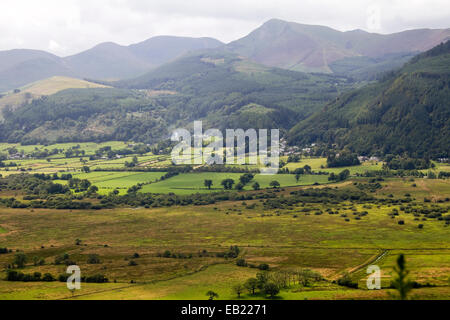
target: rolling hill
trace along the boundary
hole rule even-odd
[[[113,43],[102,43],[93,48],[72,56],[62,58],[44,51],[28,50],[18,50],[0,51],[0,92],[4,92],[19,88],[27,84],[54,76],[63,76],[104,80],[114,80],[135,77],[142,74],[162,64],[170,61],[190,51],[217,47],[223,45],[220,41],[209,38],[193,38],[164,36],[152,38],[143,42],[128,46],[123,46]]]
[[[194,109],[191,118],[196,119],[207,114],[217,105],[229,105],[230,101],[226,101],[235,94],[239,94],[238,97],[245,97],[251,103],[256,103],[272,109],[283,108],[292,110],[302,118],[313,113],[315,109],[339,94],[341,90],[351,88],[353,84],[344,77],[339,77],[331,75],[314,75],[264,66],[253,62],[236,54],[225,52],[219,49],[193,53],[157,68],[138,78],[118,82],[113,85],[123,88],[172,91],[192,98],[191,103],[196,104],[195,100],[199,99],[204,110],[197,114]]]
[[[37,81],[57,75],[62,76],[74,76],[74,72],[64,62],[61,58],[43,51],[29,50],[11,50],[9,51],[0,51],[0,93],[12,90]]]
[[[29,143],[33,142],[72,141],[131,140],[151,143],[168,138],[172,128],[190,126],[194,120],[204,120],[205,127],[228,128],[279,128],[288,130],[299,120],[311,114],[325,103],[335,98],[341,92],[352,88],[353,83],[344,78],[331,75],[314,75],[263,66],[252,62],[237,55],[216,50],[207,50],[201,52],[191,53],[155,69],[140,77],[112,83],[117,88],[79,89],[64,90],[53,95],[34,100],[29,104],[25,105],[6,115],[0,129],[0,140]]]
[[[227,49],[249,58],[254,61],[262,64],[286,69],[309,72],[319,72],[332,73],[336,71],[335,63],[347,59],[353,59],[347,65],[354,69],[355,62],[359,62],[364,76],[365,68],[379,64],[385,65],[387,63],[395,67],[400,66],[405,62],[404,55],[413,55],[428,50],[442,42],[450,39],[450,29],[437,30],[421,29],[386,35],[369,33],[361,30],[342,32],[323,26],[305,25],[276,19],[272,19],[245,37],[227,45]],[[353,73],[356,77],[358,74],[353,69]],[[341,71],[346,71],[341,65]]]
[[[73,78],[57,76],[46,79],[33,83],[32,83],[19,89],[19,92],[12,92],[0,97],[0,119],[2,119],[2,109],[8,106],[13,110],[24,104],[29,103],[34,99],[37,99],[43,96],[52,95],[60,91],[72,88],[102,88],[107,86]]]
[[[400,70],[392,73],[379,82],[370,85],[361,89],[344,94],[328,105],[321,111],[296,125],[290,132],[290,143],[305,145],[314,142],[320,142],[328,144],[337,144],[340,149],[347,148],[364,155],[382,154],[407,154],[413,157],[436,157],[449,158],[450,147],[450,40],[415,58]]]
[[[341,32],[327,27],[301,24],[272,19],[245,37],[225,45],[216,39],[208,38],[194,38],[167,36],[154,37],[142,42],[127,46],[109,42],[102,43],[90,49],[68,57],[62,58],[43,51],[29,50],[13,50],[0,52],[0,92],[9,91],[33,82],[54,76],[65,76],[109,81],[134,78],[193,51],[208,49],[216,49],[237,54],[263,65],[296,71],[327,73],[354,78],[359,81],[376,79],[380,73],[400,67],[415,55],[429,49],[450,38],[450,29],[435,30],[427,29],[412,30],[388,35],[374,34],[359,30]]]

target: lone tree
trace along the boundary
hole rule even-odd
[[[396,276],[390,285],[395,288],[398,292],[400,300],[406,300],[409,293],[413,287],[413,282],[406,278],[409,274],[409,272],[406,268],[406,262],[405,258],[402,253],[397,260],[397,265],[394,269]]]
[[[270,184],[271,187],[275,189],[280,187],[280,183],[277,181],[272,181]]]
[[[244,286],[243,286],[239,284],[233,287],[233,292],[238,296],[236,297],[241,298],[241,294],[242,294],[244,290]]]
[[[204,183],[205,187],[206,187],[210,190],[213,184],[213,181],[211,180],[205,180]]]
[[[253,187],[253,188],[255,191],[260,190],[260,184],[257,182],[255,182],[252,187]]]
[[[27,263],[27,258],[25,254],[23,253],[17,253],[14,258],[13,264],[17,266],[18,269],[24,268],[26,263]]]
[[[303,169],[305,170],[303,171],[307,174],[310,174],[312,171],[312,167],[308,165],[305,165]]]
[[[213,291],[208,291],[206,295],[208,296],[210,301],[214,301],[213,300],[218,298],[219,296],[218,294]]]
[[[301,176],[301,174],[300,173],[296,173],[296,176],[295,176],[297,184],[300,180]]]
[[[221,184],[224,188],[225,190],[229,190],[233,189],[233,185],[235,184],[235,181],[231,179],[226,179],[222,181]]]
[[[258,280],[255,278],[251,278],[247,280],[244,286],[252,295],[255,295],[255,292],[258,287]]]
[[[90,254],[87,261],[88,264],[100,264],[101,262],[99,256],[96,254]]]

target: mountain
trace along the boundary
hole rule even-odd
[[[425,51],[450,38],[450,29],[435,30],[425,29],[413,30],[387,35],[369,33],[361,30],[342,32],[327,27],[301,24],[272,19],[245,37],[225,45],[219,41],[211,38],[194,38],[167,36],[155,37],[133,45],[123,46],[110,42],[102,43],[88,50],[68,57],[62,58],[43,51],[29,50],[13,50],[0,52],[0,92],[12,90],[30,83],[54,76],[64,76],[108,81],[134,78],[186,54],[199,50],[214,49],[237,54],[263,65],[296,71],[309,72],[330,73],[345,77],[351,77],[358,81],[374,80],[382,73],[400,67],[418,53]]]
[[[7,51],[0,51],[0,93],[3,92],[21,87],[27,84],[56,75],[69,76],[73,76],[74,72],[64,62],[61,58],[43,51],[29,50],[11,50]]]
[[[170,91],[182,95],[189,96],[194,99],[209,100],[211,104],[202,106],[202,108],[209,108],[218,104],[226,104],[226,99],[234,94],[265,105],[273,104],[296,112],[302,117],[309,115],[317,108],[339,94],[339,91],[352,87],[353,83],[349,82],[347,78],[328,75],[314,75],[269,67],[255,63],[237,54],[225,52],[220,49],[215,50],[207,50],[186,55],[181,58],[157,68],[138,78],[118,82],[113,85],[123,88]]]
[[[212,38],[193,38],[169,36],[157,36],[159,37],[154,37],[140,43],[132,45],[128,47],[132,54],[153,67],[156,67],[182,56],[183,55],[193,51],[205,49],[212,49],[225,45],[221,42]]]
[[[95,79],[110,80],[115,80],[134,77],[143,74],[149,70],[172,60],[191,51],[203,49],[214,48],[223,45],[220,41],[210,38],[194,38],[163,36],[159,36],[147,40],[143,42],[124,47],[114,43],[103,43],[89,50],[83,52],[63,59],[80,77]]]
[[[265,65],[298,71],[335,73],[335,63],[347,59],[355,58],[361,65],[361,57],[366,57],[367,63],[363,63],[362,68],[379,63],[385,64],[387,60],[394,66],[400,66],[406,61],[401,59],[396,63],[397,58],[410,54],[411,55],[428,50],[442,42],[450,39],[450,29],[436,30],[424,29],[407,31],[388,35],[370,33],[360,30],[341,32],[327,27],[301,24],[272,19],[245,37],[227,45],[227,50],[240,54],[254,61]],[[347,63],[352,67],[354,63]]]
[[[362,155],[387,154],[407,154],[413,157],[450,157],[450,40],[414,58],[401,69],[388,75],[381,81],[355,91],[344,94],[328,105],[321,111],[296,125],[289,133],[291,143],[304,145],[315,142],[330,144],[337,144],[339,149],[347,148]]]
[[[279,128],[285,131],[329,101],[335,99],[339,93],[351,89],[354,84],[345,78],[329,75],[313,75],[259,65],[235,54],[212,49],[188,54],[169,63],[154,69],[138,78],[111,83],[117,88],[72,89],[64,90],[53,95],[43,97],[4,115],[4,121],[0,125],[0,141],[30,143],[43,142],[129,140],[151,143],[170,137],[171,130],[180,127],[188,127],[196,120],[204,120],[204,127],[227,128]]]
[[[109,43],[103,43],[98,45],[93,48],[73,56],[67,57],[63,59],[75,74],[82,78],[105,80],[114,80],[135,76],[148,71],[151,67],[151,65],[139,59],[126,47],[111,42]]]
[[[123,46],[113,43],[102,43],[93,48],[72,56],[62,58],[44,51],[28,50],[18,50],[0,51],[0,92],[4,92],[18,88],[30,83],[54,76],[64,76],[102,80],[115,80],[135,77],[191,51],[213,48],[223,45],[220,41],[210,38],[195,38],[163,36],[149,39],[143,42],[128,46]]]

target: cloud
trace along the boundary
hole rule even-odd
[[[131,0],[97,0],[93,1],[79,0],[1,0],[0,5],[0,51],[20,47],[47,50],[59,55],[73,54],[91,47],[101,42],[112,41],[122,44],[137,43],[155,35],[208,36],[227,42],[244,36],[272,17],[301,23],[325,25],[341,30],[362,29],[374,32],[389,33],[416,28],[448,28],[450,19],[450,7],[447,0],[345,0],[341,1],[331,0],[243,0],[214,1],[208,0],[164,0],[153,1]]]

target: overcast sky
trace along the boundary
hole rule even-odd
[[[201,37],[205,36],[214,37],[226,43],[244,36],[272,17],[300,23],[324,25],[343,31],[358,29],[381,33],[390,33],[417,28],[450,28],[450,0],[261,0],[75,0],[0,0],[0,51],[16,48],[25,48],[46,50],[61,56],[73,54],[87,49],[101,42],[111,41],[124,45],[139,42],[156,35],[171,35]]]

